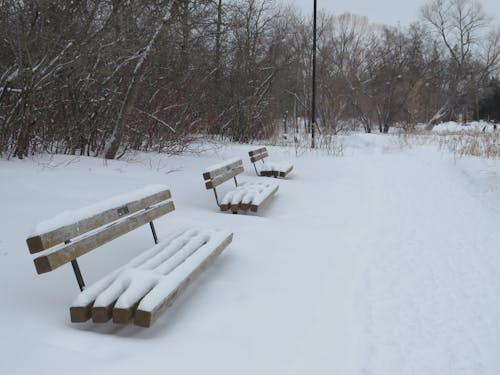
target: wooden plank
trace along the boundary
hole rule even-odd
[[[86,306],[70,307],[70,312],[71,322],[78,323],[85,322],[87,321],[91,318],[92,314],[91,310],[94,302],[92,302]]]
[[[214,262],[217,257],[231,242],[233,238],[233,234],[232,233],[217,247],[189,274],[185,276],[185,277],[173,291],[160,303],[151,311],[137,310],[134,319],[134,324],[143,327],[150,327],[155,322],[162,312],[174,303],[177,298],[204,269]]]
[[[271,171],[262,171],[261,169],[260,174],[261,176],[270,177],[274,176],[273,175],[273,172]]]
[[[227,164],[217,169],[213,170],[212,171],[203,173],[203,176],[205,180],[209,180],[225,174],[229,171],[239,167],[243,165],[243,163],[241,159],[238,160]]]
[[[279,174],[280,177],[284,178],[293,170],[293,166],[291,166],[285,171],[280,171]]]
[[[240,207],[240,203],[235,203],[231,204],[230,208],[232,213],[238,213],[238,211]]]
[[[250,159],[252,163],[254,163],[269,156],[267,152],[265,153],[264,153],[257,155],[251,157]]]
[[[175,209],[173,201],[168,202],[142,211],[115,223],[94,234],[80,239],[65,246],[59,250],[53,252],[43,256],[37,257],[34,261],[38,274],[49,272],[94,249],[116,238],[158,218],[174,210]]]
[[[140,302],[140,299],[139,301],[129,308],[113,308],[112,314],[113,322],[119,324],[128,324],[133,318],[135,314],[135,312]]]
[[[110,306],[100,307],[92,307],[91,312],[92,310],[92,321],[95,323],[105,323],[109,321],[112,317],[112,311],[113,305],[108,305]]]
[[[117,220],[121,217],[131,214],[171,198],[170,190],[167,189],[142,199],[130,202],[126,204],[115,207],[105,211],[99,214],[72,224],[61,227],[49,232],[32,237],[27,239],[27,243],[30,253],[36,253],[50,248],[56,245],[88,232],[113,221]]]
[[[253,150],[248,153],[250,157],[266,152],[267,154],[267,150],[266,147],[264,147],[257,149]]]
[[[248,211],[250,207],[250,203],[241,203],[239,209],[243,211]]]
[[[216,177],[209,181],[205,181],[206,189],[212,189],[217,186],[225,182],[239,174],[243,172],[244,170],[243,166],[241,166],[231,170],[227,173]]]
[[[265,205],[277,191],[279,187],[280,186],[276,186],[266,198],[258,205],[251,204],[250,209],[253,212],[257,212],[259,208]]]

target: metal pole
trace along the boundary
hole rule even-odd
[[[313,46],[312,79],[312,93],[311,116],[311,135],[312,139],[311,144],[311,148],[315,148],[315,136],[316,114],[316,60],[317,28],[317,0],[314,0],[313,25]]]

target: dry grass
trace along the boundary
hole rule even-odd
[[[396,144],[403,148],[410,148],[415,146],[430,145],[436,145],[442,150],[447,151],[456,157],[471,156],[489,158],[500,158],[500,132],[498,131],[485,133],[480,131],[463,131],[443,132],[415,131],[413,132],[400,134],[396,139]]]
[[[271,138],[267,143],[269,145],[275,146],[294,147],[296,155],[301,155],[307,153],[314,152],[334,156],[343,156],[344,150],[342,143],[336,135],[316,135],[315,140],[315,148],[311,148],[311,136],[307,133],[297,133],[293,134],[289,134],[285,137],[282,135]]]
[[[448,150],[454,155],[459,157],[466,156],[470,156],[490,158],[500,158],[500,132],[487,133],[479,132],[453,132],[455,133],[443,134],[439,138],[439,146],[441,149]]]

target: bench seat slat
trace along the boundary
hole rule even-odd
[[[182,235],[172,240],[167,246],[163,246],[162,250],[143,263],[124,271],[104,290],[99,294],[94,303],[92,311],[93,320],[96,321],[94,318],[94,310],[100,315],[103,308],[109,311],[106,322],[111,318],[111,310],[113,306],[121,310],[128,310],[143,296],[157,284],[160,277],[165,275],[170,272],[204,244],[209,241],[210,236],[208,231],[193,230],[186,230]]]
[[[157,319],[162,312],[174,303],[179,296],[191,283],[200,274],[211,264],[212,264],[220,253],[232,242],[233,233],[220,233],[211,245],[207,245],[201,248],[167,276],[140,302],[135,315],[134,323],[139,326],[146,327],[150,327]]]
[[[261,168],[260,173],[262,176],[271,177],[281,177],[283,178],[287,176],[293,169],[293,165],[289,163],[283,162],[279,163],[271,162],[266,162]]]
[[[270,182],[250,182],[239,185],[236,189],[229,192],[222,198],[220,206],[221,211],[226,211],[231,210],[232,212],[236,212],[240,209],[244,211],[249,209],[253,212],[257,212],[259,207],[266,203],[278,190],[279,186]]]
[[[92,230],[118,219],[124,216],[132,214],[146,208],[157,204],[171,198],[170,189],[164,188],[162,190],[144,198],[135,200],[131,202],[120,202],[120,197],[109,200],[112,202],[117,202],[118,204],[98,214],[41,234],[38,234],[27,239],[27,243],[29,250],[32,254],[45,250]],[[83,211],[88,208],[85,208],[74,212]],[[99,203],[101,204],[106,203],[106,201]]]
[[[110,275],[90,286],[80,294],[70,309],[71,321],[76,322],[87,321],[91,316],[94,322],[105,322],[112,318],[114,322],[124,324],[135,318],[135,324],[145,327],[149,327],[166,307],[170,306],[181,291],[185,289],[194,277],[198,274],[222,252],[232,240],[232,233],[221,230],[205,230],[191,229],[177,231],[174,235],[140,255]]]
[[[174,210],[175,208],[172,201],[168,201],[167,203],[161,204],[130,216],[109,226],[94,234],[84,237],[57,250],[36,258],[34,261],[36,269],[39,274],[45,273],[51,271],[92,250],[130,231]]]
[[[280,177],[284,178],[293,170],[293,165],[287,162],[276,162],[267,160],[260,168],[260,173],[255,165],[256,162],[265,158],[269,156],[266,148],[264,147],[253,151],[249,151],[250,160],[254,165],[257,175],[268,177]]]

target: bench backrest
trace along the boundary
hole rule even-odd
[[[34,254],[45,250],[52,249],[45,254],[34,259],[36,269],[39,274],[49,272],[106,243],[174,210],[175,206],[171,200],[171,194],[169,189],[165,188],[149,194],[127,195],[103,202],[98,206],[86,207],[87,211],[96,211],[92,215],[60,226],[48,224],[51,229],[38,233],[27,239],[27,243],[30,253]],[[73,212],[75,217],[81,216],[85,209]],[[100,211],[99,206],[103,207]]]
[[[235,158],[216,165],[208,168],[203,174],[205,182],[206,189],[213,189],[224,182],[225,182],[243,172],[244,171],[243,164],[242,160]]]
[[[266,148],[264,147],[251,151],[249,151],[249,154],[251,162],[254,163],[264,158],[269,156]]]

